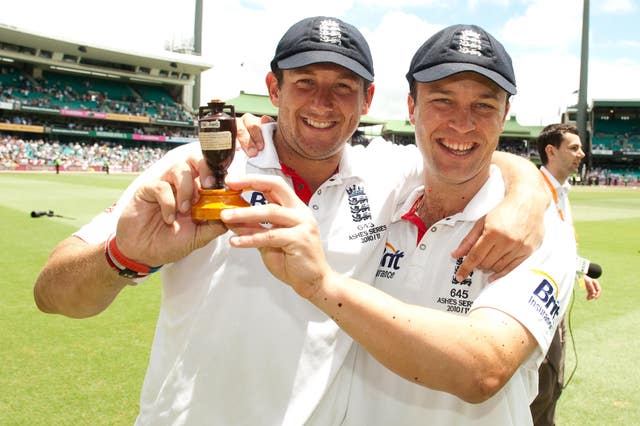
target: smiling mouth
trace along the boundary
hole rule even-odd
[[[334,121],[318,121],[307,118],[304,118],[303,121],[308,125],[311,127],[318,129],[326,129],[331,127],[335,125],[337,123]]]
[[[463,143],[459,142],[454,142],[443,139],[438,139],[437,142],[442,146],[455,155],[461,155],[459,156],[465,155],[473,151],[475,147],[475,143],[471,142],[467,142]]]

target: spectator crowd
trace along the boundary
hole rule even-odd
[[[145,145],[129,146],[105,141],[89,143],[82,142],[64,143],[57,141],[46,141],[42,139],[27,140],[11,135],[1,135],[0,140],[0,170],[55,170],[55,163],[58,159],[62,171],[80,171],[103,170],[107,165],[110,171],[125,172],[141,172],[164,155],[169,148],[153,147]]]

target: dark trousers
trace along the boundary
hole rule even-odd
[[[564,381],[565,347],[566,325],[566,315],[560,323],[544,360],[539,369],[539,374],[538,395],[530,406],[533,421],[535,426],[555,426],[555,414],[556,404],[561,394]]]

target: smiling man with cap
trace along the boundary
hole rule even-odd
[[[342,425],[526,425],[532,423],[529,405],[537,393],[537,369],[569,303],[575,270],[575,242],[551,205],[545,213],[545,235],[542,245],[510,273],[491,282],[487,271],[475,270],[466,280],[455,279],[462,260],[449,256],[476,221],[503,200],[505,183],[499,169],[489,163],[509,109],[509,96],[517,91],[510,57],[499,42],[479,26],[455,25],[436,33],[415,53],[407,77],[410,88],[408,108],[424,163],[424,186],[418,186],[400,205],[389,228],[385,249],[381,256],[373,287],[335,272],[324,258],[321,242],[311,230],[316,226],[307,209],[283,185],[271,184],[269,192],[284,207],[268,211],[249,208],[223,212],[223,220],[229,224],[267,221],[275,225],[273,229],[244,230],[229,242],[238,247],[260,247],[269,270],[332,319],[359,344],[352,347],[348,358],[354,357],[353,369],[344,365],[315,414],[333,412]],[[232,183],[238,187],[258,184],[249,180]],[[344,394],[343,384],[348,382],[348,395]]]

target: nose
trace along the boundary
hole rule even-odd
[[[585,157],[586,155],[582,149],[583,148],[579,149],[578,153],[577,155],[579,159],[581,159]]]
[[[315,92],[313,97],[312,106],[320,112],[332,109],[333,108],[334,98],[331,88],[329,87],[320,86]]]
[[[453,110],[449,122],[449,127],[462,134],[467,133],[475,129],[475,122],[470,108],[466,107],[460,107]]]

